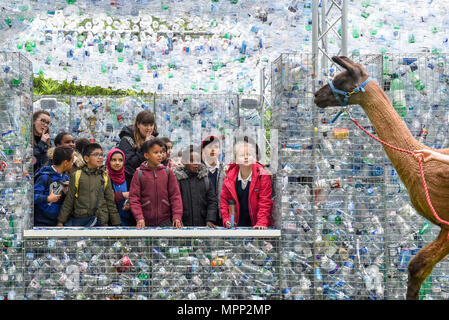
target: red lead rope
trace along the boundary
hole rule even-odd
[[[418,159],[421,175],[423,185],[426,197],[427,202],[436,220],[443,224],[448,225],[449,227],[449,222],[441,219],[438,215],[431,202],[426,182],[424,174],[423,164],[422,163],[422,159],[419,157]],[[406,153],[413,155],[415,154],[413,153],[415,152],[397,147],[396,147],[388,143],[381,140],[370,133],[357,122],[357,120],[351,118],[352,121],[363,131],[375,140],[379,142],[384,145],[388,146],[390,148],[401,152]],[[449,233],[448,235],[448,240],[449,238]]]

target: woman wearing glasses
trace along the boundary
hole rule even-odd
[[[34,171],[35,173],[43,166],[48,162],[48,157],[47,152],[51,144],[49,129],[50,121],[50,115],[47,111],[43,110],[38,110],[33,115],[33,150],[34,160],[33,158],[34,166]]]

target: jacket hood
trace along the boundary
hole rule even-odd
[[[106,169],[104,165],[95,169],[91,169],[86,165],[81,168],[81,170],[82,170],[86,173],[90,175],[93,174],[101,174],[101,175],[106,172]]]
[[[175,168],[174,167],[173,171],[177,179],[177,180],[181,180],[188,179],[189,175],[188,174],[188,170],[184,166],[180,166]],[[201,164],[199,171],[197,175],[198,179],[202,179],[207,176],[209,172],[206,166],[207,165]]]
[[[75,150],[74,153],[74,163],[76,167],[81,168],[85,166],[85,163],[82,156],[79,152]]]
[[[119,132],[119,137],[120,139],[124,137],[124,136],[128,136],[131,137],[134,141],[134,132],[133,125],[129,125],[124,127],[123,127],[120,133]]]
[[[49,148],[47,152],[47,154],[48,158],[52,160],[53,158],[54,153],[55,149],[55,147],[51,147],[53,148]]]
[[[147,171],[153,171],[153,168],[152,168],[148,166],[147,165],[145,160],[140,166],[139,168],[142,170]],[[155,168],[157,171],[162,170],[166,168],[167,167],[161,164],[160,164]]]
[[[55,171],[52,167],[53,166],[44,166],[39,169],[38,172],[36,172],[35,176],[36,180],[39,176],[44,175],[52,176],[53,175],[58,175],[59,177],[59,173]]]

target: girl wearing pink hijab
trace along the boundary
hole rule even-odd
[[[129,201],[129,196],[128,187],[125,178],[125,168],[124,170],[125,155],[122,150],[115,148],[108,153],[107,158],[106,166],[109,176],[111,180],[115,195],[115,199],[119,213],[121,221],[121,226],[135,226],[136,222],[130,210]]]

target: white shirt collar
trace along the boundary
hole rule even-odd
[[[217,159],[216,164],[213,168],[206,160],[205,162],[206,166],[211,173],[213,173],[218,169],[220,164],[218,160]]]
[[[247,184],[251,181],[252,175],[252,170],[249,175],[246,179],[243,179],[241,175],[241,171],[239,169],[238,177],[238,181],[241,181],[242,189],[246,189]]]

